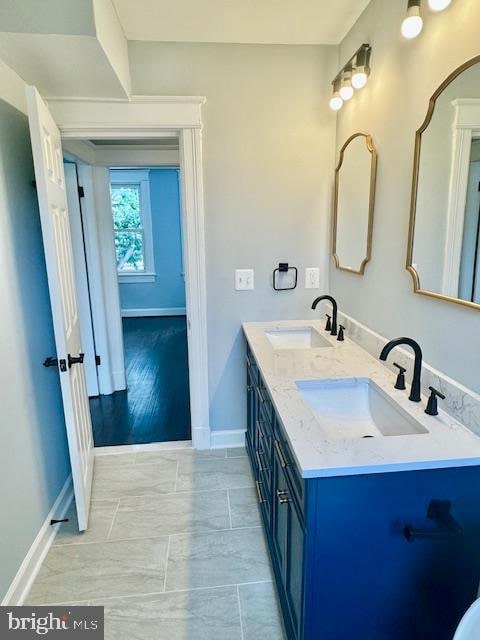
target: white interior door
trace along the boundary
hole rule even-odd
[[[26,87],[29,121],[43,239],[58,361],[77,512],[79,529],[87,529],[93,471],[93,437],[83,361],[80,327],[75,287],[75,278],[72,245],[71,241],[60,132],[47,107],[34,87]]]
[[[90,304],[89,281],[87,270],[83,228],[79,197],[79,189],[77,173],[77,166],[73,163],[64,163],[65,182],[72,244],[79,319],[80,323],[82,347],[85,354],[84,360],[87,391],[89,397],[99,396],[99,390],[97,374],[95,343]]]

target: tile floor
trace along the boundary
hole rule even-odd
[[[39,573],[28,598],[28,604],[79,603],[105,606],[106,640],[258,640],[283,640],[280,617],[249,464],[244,448],[198,452],[186,448],[157,452],[101,456],[96,459],[90,529],[82,535],[78,533],[73,505],[69,514],[70,522],[60,526],[56,539]]]

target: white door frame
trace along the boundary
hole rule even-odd
[[[442,293],[454,297],[458,297],[464,226],[470,164],[470,159],[472,139],[480,137],[480,99],[475,98],[471,99],[457,99],[451,102],[456,112],[452,127],[453,137],[446,233],[445,240],[445,255]]]
[[[99,396],[99,389],[97,373],[95,346],[91,310],[87,269],[85,257],[85,247],[82,220],[82,216],[79,199],[77,165],[72,163],[64,162],[65,184],[66,189],[72,246],[75,269],[75,278],[77,293],[78,310],[83,350],[85,354],[84,365],[88,396]]]
[[[206,287],[204,214],[202,152],[202,127],[201,108],[205,101],[205,97],[145,96],[132,96],[130,100],[54,99],[47,101],[63,138],[74,139],[102,138],[107,139],[154,139],[179,135],[181,179],[183,243],[186,297],[192,439],[194,448],[205,449],[211,447],[211,436],[209,418]]]

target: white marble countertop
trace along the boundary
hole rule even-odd
[[[390,370],[347,337],[342,343],[324,331],[324,321],[280,321],[276,322],[249,322],[243,324],[244,333],[257,362],[289,441],[303,478],[350,475],[480,465],[480,438],[442,410],[439,400],[439,415],[434,417],[425,414],[426,396],[420,404],[408,400],[409,383],[405,392],[394,389],[396,377]],[[371,438],[332,439],[317,417],[303,399],[296,385],[295,381],[355,377],[370,378],[429,432],[424,434],[387,436]],[[274,349],[265,334],[265,330],[301,328],[312,327],[331,342],[332,347],[305,349]],[[394,358],[395,349],[388,357]]]

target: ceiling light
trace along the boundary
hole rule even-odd
[[[355,66],[353,70],[352,79],[352,85],[356,90],[363,88],[367,83],[370,72],[369,62],[370,54],[370,48],[362,47],[358,53],[356,57]]]
[[[439,12],[445,9],[450,5],[452,0],[428,0],[428,3],[431,10]]]
[[[412,39],[418,36],[421,32],[423,28],[423,21],[420,12],[420,4],[421,0],[409,0],[408,3],[407,16],[403,21],[401,27],[401,32],[404,37],[408,39]]]
[[[337,78],[333,84],[334,92],[332,97],[329,102],[330,108],[334,111],[339,111],[342,107],[344,102],[341,96],[339,91],[340,85],[340,79]]]
[[[341,82],[340,89],[340,95],[343,100],[346,101],[350,100],[354,94],[354,90],[352,84],[352,69],[351,65],[345,69]]]

